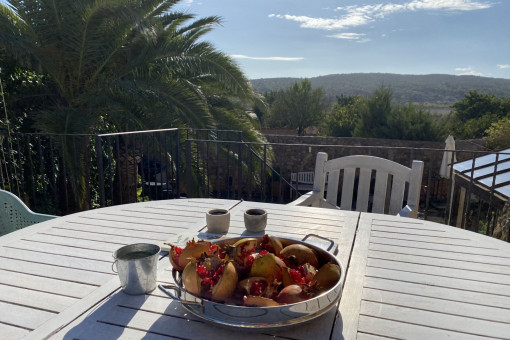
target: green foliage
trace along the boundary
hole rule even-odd
[[[171,11],[178,0],[154,0],[148,1],[114,0],[97,1],[91,0],[57,0],[50,2],[39,0],[22,1],[11,0],[8,5],[0,4],[0,43],[6,56],[15,60],[18,66],[44,74],[54,89],[42,110],[32,113],[34,122],[41,131],[61,133],[92,132],[99,128],[101,120],[104,116],[119,130],[128,130],[173,127],[180,124],[196,127],[215,127],[215,121],[207,102],[209,96],[216,95],[239,98],[248,101],[253,99],[253,92],[248,81],[235,63],[226,55],[218,51],[202,37],[221,21],[218,17],[208,17],[193,21],[194,15]]]
[[[360,112],[362,111],[365,104],[364,98],[360,96],[342,96],[337,97],[338,103],[332,106],[331,110],[325,115],[323,123],[320,129],[321,133],[328,136],[347,137],[352,137],[354,129],[360,117]]]
[[[286,89],[268,95],[271,108],[270,118],[268,123],[270,127],[278,127],[293,128],[297,129],[298,135],[303,135],[306,127],[312,126],[317,124],[323,116],[325,108],[324,97],[324,91],[320,88],[313,89],[310,80],[306,79],[295,83]]]
[[[410,103],[406,105],[394,105],[392,115],[388,118],[389,134],[387,138],[394,139],[433,141],[442,140],[446,132],[438,122],[441,118],[432,115],[422,107]]]
[[[486,132],[487,137],[488,141],[488,147],[494,150],[500,150],[510,148],[510,117],[505,117],[500,120],[492,124]]]
[[[343,135],[348,136],[350,131],[354,137],[377,138],[417,140],[440,140],[445,133],[444,129],[438,124],[439,118],[432,115],[421,106],[417,106],[412,103],[405,105],[393,102],[393,94],[391,88],[382,86],[368,98],[356,97],[352,100],[347,101],[343,100],[347,105],[336,104],[327,120],[330,125],[330,131],[340,131]]]
[[[10,112],[18,116],[25,115],[23,122],[33,122],[31,126],[42,132],[63,134],[92,133],[107,129],[111,131],[128,131],[176,127],[213,128],[235,124],[246,131],[253,140],[261,136],[254,131],[255,122],[244,117],[244,111],[227,112],[233,102],[248,109],[257,98],[248,80],[234,61],[227,55],[215,49],[204,36],[222,21],[214,16],[197,19],[191,14],[172,10],[179,0],[79,0],[12,0],[0,5],[0,51],[5,57],[0,60],[0,67],[4,67],[6,61],[13,60],[18,68],[43,76],[46,98],[30,109]],[[75,146],[67,144],[63,153],[77,155],[78,160],[65,168],[73,179],[71,183],[74,194],[84,204],[87,195],[80,186],[87,181],[88,155],[85,144]],[[15,93],[10,87],[7,91],[22,102],[29,93]]]
[[[392,113],[392,104],[393,94],[391,88],[382,86],[374,92],[372,96],[368,98],[360,113],[360,117],[354,129],[353,136],[360,137],[383,138],[387,138],[391,131],[389,131],[388,120]]]
[[[449,129],[459,138],[465,139],[478,138],[482,138],[486,136],[486,132],[491,126],[510,113],[510,98],[499,98],[493,95],[481,94],[476,91],[470,91],[466,97],[452,106],[454,110],[450,116],[450,120]]]

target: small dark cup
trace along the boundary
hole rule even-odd
[[[229,228],[230,222],[230,211],[223,209],[214,209],[206,212],[206,222],[208,231],[212,233],[227,233]]]
[[[262,209],[247,209],[244,214],[244,219],[245,227],[248,231],[253,232],[261,232],[265,230],[267,223],[267,212]]]

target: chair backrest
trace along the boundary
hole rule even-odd
[[[57,217],[57,216],[36,213],[32,211],[15,195],[5,190],[0,190],[0,236],[36,223],[42,222]]]
[[[419,203],[423,170],[423,162],[414,160],[411,168],[380,157],[360,155],[349,156],[328,160],[327,153],[319,152],[317,156],[313,191],[319,191],[319,196],[323,198],[325,191],[325,179],[328,174],[328,185],[326,201],[329,205],[337,206],[340,171],[343,178],[340,205],[341,210],[353,210],[364,212],[368,211],[370,201],[372,201],[371,212],[378,213],[399,214],[404,206],[404,199],[407,183],[407,199],[406,204],[417,209]],[[353,198],[356,193],[356,200],[353,208]]]

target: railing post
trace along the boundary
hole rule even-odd
[[[176,139],[175,143],[176,143],[175,161],[176,172],[175,177],[176,175],[176,192],[180,197],[180,190],[181,185],[180,180],[181,167],[180,156],[180,129],[178,129],[175,135],[176,135]]]
[[[186,192],[189,198],[191,196],[192,174],[192,168],[191,147],[191,140],[187,139],[185,142],[185,149],[186,165],[185,163],[186,169]]]
[[[95,139],[96,159],[98,172],[99,188],[100,207],[104,207],[106,206],[105,197],[105,190],[104,169],[102,149],[102,141],[100,136],[96,135]]]
[[[263,163],[261,169],[261,181],[262,185],[261,192],[262,190],[261,200],[264,201],[266,200],[266,174],[267,154],[267,146],[268,145],[264,144],[263,157]]]
[[[242,146],[241,142],[238,142],[238,174],[237,195],[237,199],[241,199],[242,197]]]

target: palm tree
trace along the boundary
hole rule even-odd
[[[186,126],[215,128],[218,110],[211,110],[210,98],[221,97],[231,101],[249,102],[256,97],[245,76],[231,58],[215,49],[212,44],[203,39],[204,35],[221,22],[216,16],[196,19],[190,14],[172,10],[178,0],[11,0],[6,5],[0,4],[0,46],[7,57],[12,58],[21,66],[46,75],[53,91],[48,97],[47,106],[33,117],[36,128],[43,132],[64,134],[91,133],[101,129],[107,121],[111,129],[118,131]],[[82,152],[80,165],[67,167],[73,177],[80,178],[72,187],[76,197],[80,197],[86,176],[82,173],[87,167],[84,163],[87,158],[86,152]],[[238,122],[239,116],[221,114],[222,125],[229,120]],[[252,130],[249,120],[241,117],[245,129]],[[66,151],[76,152],[76,144]],[[80,209],[84,209],[83,204],[88,200],[80,200]],[[258,135],[252,133],[251,137],[256,140]]]

